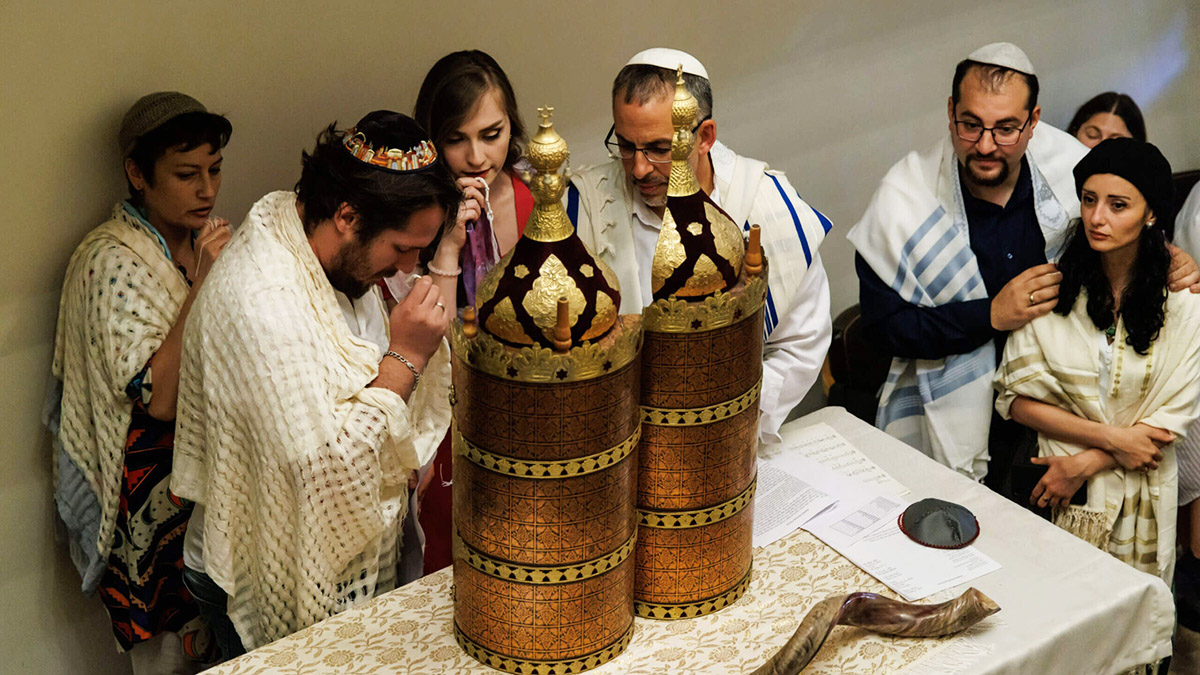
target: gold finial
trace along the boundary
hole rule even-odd
[[[675,93],[671,110],[674,133],[672,148],[672,161],[686,161],[692,151],[694,144],[694,131],[699,113],[699,103],[687,89],[683,77],[683,68],[681,64],[677,70]]]
[[[693,297],[708,295],[732,286],[740,274],[745,244],[741,230],[703,191],[689,162],[695,147],[694,131],[699,113],[699,101],[687,90],[681,65],[677,72],[675,97],[672,102],[671,117],[674,130],[671,153],[671,166],[667,192],[668,200],[651,267],[651,288],[655,300],[672,296]],[[679,269],[690,271],[686,278],[680,278]]]
[[[558,171],[570,155],[567,144],[554,128],[552,120],[554,107],[543,106],[538,108],[539,120],[538,131],[530,141],[527,156],[536,173],[530,183],[530,189],[534,197],[535,205],[524,234],[528,238],[543,242],[560,241],[570,236],[575,231],[561,203],[568,182]]]

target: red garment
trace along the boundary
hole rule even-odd
[[[452,460],[451,435],[449,431],[440,445],[432,469],[434,475],[421,501],[420,524],[425,534],[424,571],[426,575],[452,564],[452,533],[453,513],[452,490]],[[515,174],[510,173],[514,190],[514,202],[519,236],[523,233],[533,208],[534,203],[531,191]]]

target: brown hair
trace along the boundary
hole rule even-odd
[[[505,167],[509,168],[522,157],[528,139],[519,113],[513,89],[506,75],[497,62],[487,53],[476,49],[451,53],[438,60],[427,74],[419,91],[414,108],[414,119],[427,130],[440,151],[446,139],[462,125],[480,99],[489,89],[496,88],[501,92],[505,111],[509,121],[511,134]]]

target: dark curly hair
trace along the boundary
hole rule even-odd
[[[353,157],[342,144],[344,131],[337,130],[335,121],[322,131],[312,152],[302,152],[302,172],[294,189],[304,206],[304,226],[306,233],[311,234],[318,224],[333,217],[342,203],[349,203],[360,215],[359,241],[367,244],[386,229],[403,230],[414,213],[430,206],[439,206],[445,210],[445,223],[454,223],[460,198],[456,184],[443,162],[439,161],[423,169],[399,173],[371,166]],[[426,137],[424,131],[408,117],[385,111],[377,111],[360,120],[356,128],[370,139],[397,147],[411,147]]]
[[[1168,247],[1169,227],[1144,227],[1139,238],[1137,254],[1131,270],[1130,281],[1121,297],[1119,313],[1124,322],[1127,334],[1126,343],[1141,355],[1147,354],[1151,344],[1157,338],[1164,323],[1169,271],[1171,259]],[[1086,291],[1087,314],[1097,329],[1105,330],[1114,324],[1113,310],[1114,302],[1110,283],[1102,268],[1099,254],[1089,245],[1081,220],[1075,219],[1066,249],[1057,267],[1063,276],[1057,304],[1053,312],[1065,316],[1071,312],[1081,290]]]

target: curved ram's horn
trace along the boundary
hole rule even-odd
[[[933,637],[949,635],[966,629],[1000,610],[997,604],[975,588],[970,588],[957,598],[937,605],[921,605],[905,603],[872,593],[859,592],[825,599],[811,609],[787,643],[765,664],[754,671],[752,675],[796,675],[812,660],[836,625],[855,626],[886,635],[909,637]]]

